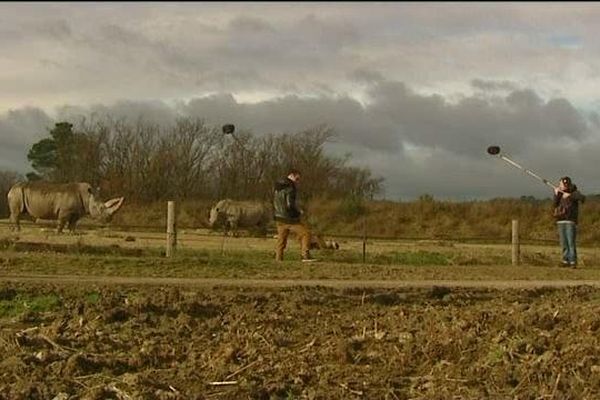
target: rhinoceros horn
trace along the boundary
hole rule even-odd
[[[112,215],[122,206],[124,199],[124,197],[118,197],[120,198],[115,198],[107,201],[104,203],[105,211],[108,215]]]
[[[123,202],[124,197],[117,198],[109,200],[104,203],[97,201],[93,194],[90,194],[89,201],[89,208],[90,216],[95,219],[105,220],[109,220],[112,215],[119,209]]]

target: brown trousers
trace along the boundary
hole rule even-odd
[[[283,261],[283,254],[286,247],[290,231],[291,232],[295,233],[301,245],[301,257],[308,257],[309,253],[311,234],[309,229],[305,224],[301,223],[290,224],[277,221],[276,224],[277,230],[276,261]]]

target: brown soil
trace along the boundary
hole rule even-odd
[[[54,282],[0,281],[0,302],[7,303],[25,297],[58,294],[61,306],[46,313],[28,311],[0,321],[0,399],[435,399],[591,399],[600,396],[600,290],[587,285],[567,288],[497,289],[441,286],[384,288],[285,285],[280,287],[224,285],[136,285],[132,282],[82,282],[77,285]]]

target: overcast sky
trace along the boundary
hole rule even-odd
[[[411,3],[406,2],[258,3],[224,2],[195,3],[147,2],[2,3],[0,12],[0,168],[28,173],[27,150],[46,134],[56,121],[98,113],[167,122],[179,115],[201,117],[209,124],[232,123],[257,135],[298,131],[323,124],[331,125],[338,137],[327,149],[334,154],[352,153],[352,164],[370,168],[374,175],[385,178],[385,198],[408,200],[427,193],[441,199],[464,200],[527,195],[549,197],[549,188],[499,159],[485,154],[488,145],[499,145],[509,157],[551,181],[570,174],[584,193],[600,193],[600,174],[597,167],[600,153],[600,23],[600,3],[551,2]]]

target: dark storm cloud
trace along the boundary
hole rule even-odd
[[[397,149],[400,144],[397,137],[393,137],[390,127],[373,120],[360,103],[348,97],[330,98],[331,97],[305,98],[294,96],[287,96],[254,104],[238,104],[231,95],[219,95],[198,99],[193,99],[179,110],[186,115],[199,116],[216,125],[232,121],[241,127],[251,130],[257,134],[295,132],[310,128],[319,125],[328,125],[334,128],[340,136],[340,140],[372,148],[385,149],[391,146]]]
[[[256,104],[239,104],[230,96],[216,96],[191,100],[178,111],[185,114],[204,117],[215,125],[232,122],[257,134],[299,131],[321,123],[334,127],[339,139],[329,147],[339,154],[350,151],[355,164],[369,167],[386,178],[386,194],[392,197],[413,198],[425,193],[448,198],[465,199],[528,195],[548,197],[548,188],[503,162],[486,154],[485,149],[494,143],[527,167],[539,171],[549,179],[555,179],[567,173],[581,178],[589,190],[600,192],[600,182],[593,169],[595,156],[600,150],[600,140],[595,134],[599,128],[597,115],[580,112],[567,100],[562,98],[543,99],[531,89],[515,90],[500,96],[494,94],[466,96],[457,102],[451,102],[441,96],[429,96],[415,93],[402,83],[377,80],[369,90],[371,102],[364,106],[348,97],[306,98],[289,96]]]
[[[374,120],[387,121],[389,126],[394,126],[401,140],[425,147],[446,149],[458,154],[471,154],[489,143],[502,142],[524,151],[542,140],[551,140],[562,139],[579,140],[590,133],[589,128],[590,121],[580,113],[565,99],[558,98],[544,101],[533,90],[515,90],[504,96],[468,96],[455,103],[450,102],[440,95],[424,96],[413,92],[400,82],[379,82],[368,91],[373,101],[366,109],[367,113],[373,116]]]
[[[32,108],[27,108],[7,112],[5,115],[0,116],[0,169],[18,171],[22,172],[28,170],[28,163],[26,157],[27,151],[33,143],[46,136],[53,125],[52,121],[43,110]]]
[[[225,123],[234,123],[239,130],[249,131],[256,135],[290,133],[328,124],[338,135],[328,147],[337,156],[351,151],[353,164],[369,168],[386,179],[386,195],[396,198],[413,198],[425,193],[444,198],[475,198],[531,194],[539,196],[547,195],[547,188],[497,159],[486,154],[485,149],[492,144],[501,146],[503,150],[532,170],[543,171],[550,180],[567,173],[585,180],[595,190],[600,188],[593,169],[600,142],[595,133],[599,127],[597,114],[587,115],[575,108],[568,100],[561,98],[544,99],[533,90],[519,89],[498,96],[493,89],[485,95],[480,93],[452,102],[440,95],[424,95],[414,92],[405,83],[376,79],[368,88],[369,102],[364,105],[347,96],[308,97],[288,96],[252,104],[239,102],[230,94],[214,95],[180,102],[172,107],[161,101],[149,102],[123,101],[112,104],[89,107],[64,106],[57,112],[57,119],[77,120],[84,116],[126,118],[134,122],[140,119],[156,123],[172,123],[178,115],[203,118],[208,125],[219,126]],[[9,114],[0,120],[6,149],[10,145],[13,153],[21,148],[19,166],[23,166],[26,150],[44,131],[50,120],[41,110],[21,110]]]

